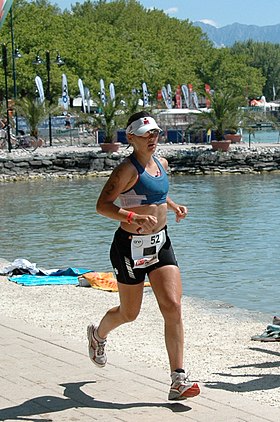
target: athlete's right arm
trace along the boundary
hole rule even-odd
[[[98,213],[107,217],[121,221],[126,221],[128,212],[120,208],[116,205],[114,203],[120,194],[122,192],[126,190],[133,184],[133,180],[137,177],[136,171],[130,163],[125,161],[115,168],[107,181],[104,186],[101,192],[97,202],[96,209]]]
[[[122,222],[128,222],[128,218],[133,223],[140,225],[144,224],[150,227],[153,227],[157,221],[156,217],[148,215],[141,215],[134,213],[131,216],[131,210],[124,209],[119,207],[114,203],[121,193],[127,190],[134,185],[138,176],[137,171],[133,165],[129,161],[125,161],[115,168],[103,188],[97,201],[96,208],[98,213],[112,219]]]

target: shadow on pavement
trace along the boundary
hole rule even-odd
[[[47,422],[51,422],[53,419],[37,419],[30,416],[64,411],[72,408],[77,409],[87,408],[98,409],[123,410],[127,409],[144,407],[165,408],[169,409],[173,412],[177,413],[191,411],[190,407],[177,402],[173,403],[153,403],[149,402],[125,403],[121,403],[96,400],[81,390],[82,387],[87,384],[94,384],[96,381],[85,381],[81,382],[60,384],[60,386],[65,387],[64,394],[66,398],[62,398],[48,395],[36,397],[26,401],[19,405],[2,409],[0,411],[0,421],[7,420],[22,420],[35,422],[40,421]]]

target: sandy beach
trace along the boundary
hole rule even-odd
[[[259,402],[279,407],[280,387],[279,361],[280,355],[279,343],[263,343],[250,341],[250,336],[264,332],[267,324],[271,323],[273,316],[241,310],[218,302],[212,303],[183,296],[183,315],[185,327],[185,366],[191,373],[191,379],[196,380],[213,389],[225,390],[248,397]],[[1,297],[0,314],[24,321],[34,326],[47,328],[55,333],[81,341],[87,348],[86,333],[87,323],[98,322],[108,308],[118,304],[118,294],[84,287],[70,286],[53,286],[23,287],[0,276],[0,291]],[[168,377],[169,371],[163,336],[163,322],[154,297],[150,288],[146,288],[141,313],[135,322],[120,327],[110,335],[107,346],[108,357],[110,361],[110,352],[114,351],[120,353],[127,358],[128,362],[139,363],[143,362],[150,367],[159,367],[165,369]]]

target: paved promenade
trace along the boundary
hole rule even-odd
[[[280,420],[280,409],[260,404],[237,394],[201,386],[202,392],[200,396],[183,402],[169,402],[167,398],[169,378],[161,369],[144,367],[136,362],[126,362],[123,357],[114,353],[108,353],[109,361],[108,365],[102,369],[97,368],[88,360],[86,343],[79,343],[42,329],[36,328],[0,315],[0,421],[80,421],[85,422],[89,421],[158,422],[186,421],[209,422],[275,422]]]

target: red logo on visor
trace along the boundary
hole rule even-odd
[[[145,117],[143,123],[145,124],[143,125],[149,124],[149,120]]]

